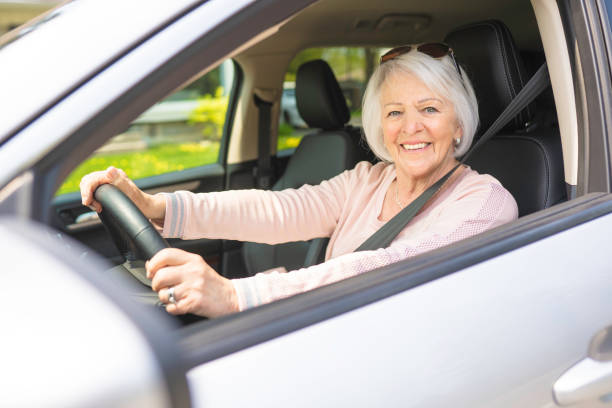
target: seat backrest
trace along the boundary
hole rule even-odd
[[[304,136],[290,159],[284,172],[271,189],[276,191],[291,188],[298,188],[305,184],[315,185],[355,166],[357,162],[368,159],[368,151],[361,139],[360,130],[346,125],[350,118],[350,113],[340,87],[329,65],[324,60],[314,60],[303,64],[298,70],[296,78],[296,99],[298,111],[308,127],[316,130]],[[250,275],[269,269],[282,266],[289,270],[297,269],[303,266],[309,246],[309,242],[302,241],[275,245],[271,245],[247,242],[243,244],[242,251],[247,270]]]
[[[564,200],[566,196],[563,175],[563,163],[559,132],[556,126],[551,125],[550,121],[540,121],[537,112],[537,105],[531,104],[494,137],[482,146],[468,159],[467,164],[480,173],[490,174],[499,180],[512,194],[517,201],[520,217],[548,207]],[[480,125],[476,138],[488,128],[529,79],[522,60],[510,32],[504,24],[498,21],[491,20],[476,23],[461,27],[448,34],[445,40],[454,50],[456,58],[466,71],[474,86],[479,105]]]

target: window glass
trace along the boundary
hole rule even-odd
[[[213,70],[153,106],[133,121],[126,131],[113,137],[73,171],[58,191],[58,195],[79,190],[79,182],[83,175],[112,166],[123,169],[133,180],[200,166],[217,162],[219,158],[219,150],[234,74],[233,62],[228,60]]]
[[[285,76],[281,105],[278,142],[277,151],[296,148],[303,135],[307,133],[306,124],[298,113],[295,97],[295,82],[297,69],[305,62],[316,59],[323,59],[329,64],[339,83],[344,95],[351,114],[350,125],[361,126],[361,102],[367,81],[371,75],[384,48],[357,47],[332,47],[328,48],[311,48],[302,51],[293,59]]]

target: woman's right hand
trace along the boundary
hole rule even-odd
[[[165,200],[163,196],[159,195],[149,195],[138,188],[132,180],[128,178],[124,171],[111,166],[107,170],[101,171],[93,172],[84,176],[80,183],[80,188],[82,200],[82,204],[89,207],[99,213],[101,212],[102,208],[101,204],[94,199],[94,192],[99,185],[104,184],[111,184],[115,186],[130,198],[146,217],[153,220],[163,220],[165,216]]]

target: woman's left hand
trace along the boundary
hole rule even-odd
[[[198,255],[174,248],[167,248],[160,251],[146,263],[147,276],[152,280],[152,287],[159,295],[160,300],[167,305],[166,310],[170,313],[175,315],[189,313],[210,317],[216,317],[239,311],[236,293],[231,281],[221,276],[215,271]],[[175,303],[169,302],[169,288],[173,288]]]

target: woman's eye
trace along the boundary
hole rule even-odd
[[[389,117],[393,117],[398,116],[401,114],[400,111],[390,111],[387,116]]]
[[[428,113],[435,113],[440,111],[434,107],[430,107],[432,106],[424,108],[424,111]]]

